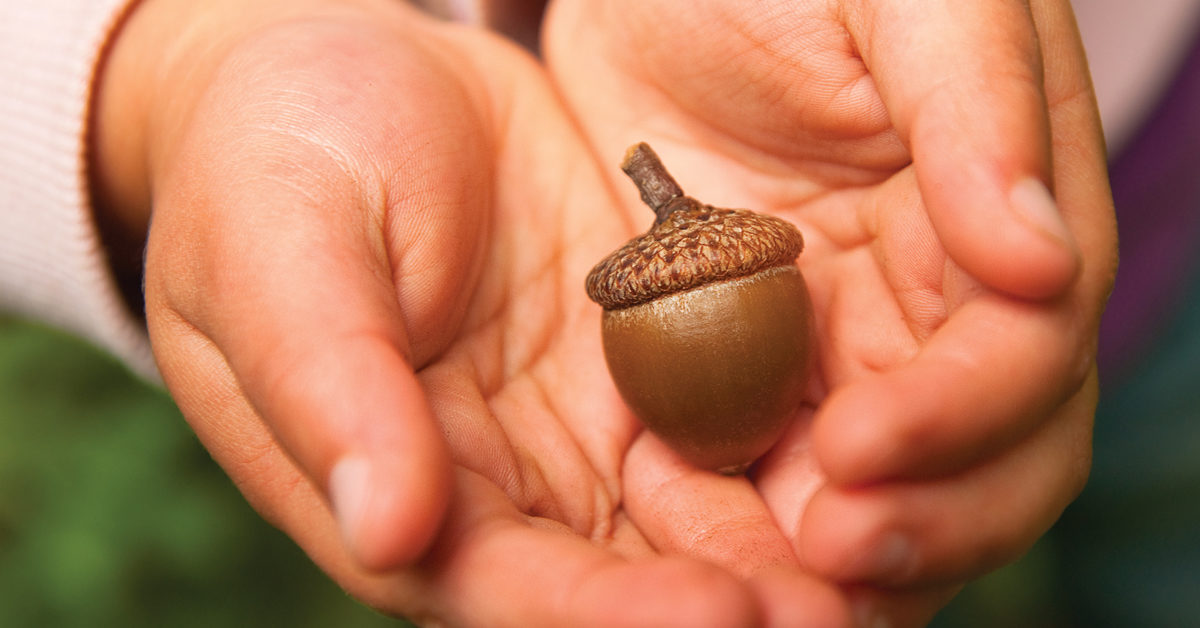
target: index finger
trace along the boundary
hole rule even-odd
[[[1023,297],[1044,298],[1062,293],[1078,274],[1079,252],[1054,200],[1049,115],[1043,87],[1043,62],[1038,34],[1028,5],[1010,0],[982,0],[975,2],[893,0],[850,3],[847,25],[898,130],[911,151],[919,185],[932,222],[948,254],[969,273],[990,287]]]

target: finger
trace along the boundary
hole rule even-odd
[[[849,595],[853,609],[856,625],[869,627],[884,626],[896,628],[922,628],[928,626],[935,616],[962,589],[961,585],[940,586],[900,589],[886,589],[858,586],[850,587]]]
[[[888,371],[867,375],[835,391],[818,410],[813,428],[813,450],[830,481],[841,485],[870,483],[889,479],[930,477],[960,470],[1007,448],[1031,432],[1081,385],[1090,367],[1092,323],[1081,319],[1071,307],[1050,309],[990,294],[973,299],[959,308],[909,362]]]
[[[1043,298],[1061,293],[1077,275],[1079,263],[1077,246],[1060,213],[1049,185],[1053,183],[1048,112],[1043,89],[1042,60],[1033,20],[1025,3],[996,0],[967,3],[894,0],[852,3],[847,25],[899,131],[910,147],[919,184],[933,224],[951,258],[990,287],[1023,297]]]
[[[850,600],[845,593],[828,582],[795,568],[768,568],[755,574],[747,581],[757,598],[763,614],[762,626],[779,628],[838,627],[857,625],[872,626],[879,624],[855,623]]]
[[[862,488],[827,487],[816,494],[805,512],[797,544],[805,565],[837,581],[893,586],[948,584],[966,581],[1017,559],[1048,529],[1084,485],[1090,467],[1092,419],[1097,395],[1097,378],[1093,370],[1086,385],[1049,423],[1025,442],[992,461],[956,476],[922,483],[884,483]]]
[[[462,311],[462,282],[468,280],[472,240],[460,208],[473,207],[490,180],[462,175],[476,171],[484,154],[473,100],[465,97],[448,56],[430,53],[404,19],[388,19],[369,29],[353,15],[268,30],[235,50],[195,103],[195,108],[156,152],[155,209],[147,261],[147,299],[159,312],[176,312],[214,346],[226,370],[191,378],[195,391],[172,386],[173,394],[196,396],[232,377],[237,395],[249,402],[249,414],[236,419],[263,421],[275,441],[334,506],[347,542],[363,565],[378,569],[411,562],[428,546],[445,509],[450,462],[432,414],[413,374],[413,349],[422,363],[444,345]],[[224,420],[224,416],[190,416],[195,424]],[[427,148],[443,145],[460,147],[454,151]]]
[[[758,465],[756,485],[781,527],[792,540],[800,539],[805,510],[815,494],[824,486],[825,478],[811,454],[808,421],[801,418]],[[845,608],[854,620],[827,624],[834,625],[917,627],[925,626],[958,590],[959,586],[910,587],[892,589],[856,584],[840,585],[835,607],[834,601],[814,594],[813,599],[826,602],[826,609]],[[767,618],[782,620],[768,625],[803,625],[809,615],[805,609],[797,610],[787,604],[787,596],[798,587],[806,586],[803,581],[778,585],[779,598],[760,593]],[[806,573],[792,571],[793,577],[812,578]],[[829,581],[821,580],[823,586],[828,587]],[[766,590],[772,591],[773,585],[766,585]]]
[[[288,453],[247,402],[224,357],[211,341],[187,321],[173,315],[153,317],[151,321],[152,338],[171,339],[166,349],[160,341],[156,354],[174,398],[201,442],[216,462],[223,468],[252,507],[267,521],[281,530],[338,583],[360,599],[368,600],[378,574],[366,572],[344,542],[326,495]]]
[[[179,309],[220,352],[257,418],[267,425],[277,441],[333,503],[348,544],[365,566],[384,568],[414,560],[430,541],[445,507],[449,462],[441,436],[404,352],[406,341],[393,286],[372,256],[352,253],[362,248],[352,228],[336,229],[318,215],[278,221],[278,207],[288,207],[293,214],[303,214],[307,198],[296,198],[287,186],[272,187],[253,181],[249,184],[228,182],[213,206],[232,209],[240,224],[230,226],[214,215],[212,228],[219,231],[197,255],[172,257],[167,238],[152,238],[151,263],[165,265],[147,285],[148,297],[166,309]],[[171,271],[183,258],[189,266],[179,271],[184,280]],[[197,286],[210,289],[196,299]]]
[[[703,562],[678,558],[644,558],[629,561],[553,524],[545,525],[521,516],[498,488],[471,472],[459,472],[455,501],[449,513],[445,542],[439,544],[417,577],[427,589],[427,613],[457,626],[746,626],[758,624],[758,610],[754,597],[730,574]]]
[[[217,336],[245,393],[278,440],[315,482],[326,490],[347,542],[365,566],[382,569],[413,561],[431,540],[445,505],[449,459],[422,390],[403,352],[404,340],[388,288],[367,280],[366,269],[338,268],[332,261],[315,269],[296,259],[286,266],[298,276],[263,283],[251,288],[261,297],[264,317],[248,314]],[[295,295],[297,278],[308,277],[307,290]]]
[[[1107,153],[1082,41],[1069,3],[1062,0],[1051,0],[1031,3],[1044,50],[1047,100],[1050,108],[1053,139],[1055,191],[1059,204],[1083,255],[1080,294],[1089,311],[1099,312],[1112,287],[1117,265],[1117,229],[1106,165]]]
[[[699,558],[722,566],[739,575],[749,576],[765,568],[795,566],[797,561],[790,545],[752,484],[745,477],[727,477],[691,466],[650,433],[645,432],[635,441],[627,455],[622,475],[624,483],[623,503],[631,518],[652,545],[662,553]]]

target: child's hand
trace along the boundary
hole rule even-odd
[[[583,276],[626,230],[615,200],[543,70],[527,54],[481,31],[440,25],[395,2],[184,2],[148,0],[137,10],[109,64],[101,102],[97,147],[109,205],[133,224],[150,212],[145,284],[149,328],[164,380],[197,434],[257,510],[297,541],[326,571],[357,597],[387,611],[459,625],[736,626],[761,619],[763,590],[781,591],[815,623],[844,623],[848,609],[836,589],[795,571],[762,576],[750,587],[735,574],[694,558],[662,558],[641,530],[663,524],[626,513],[625,457],[640,429],[614,392],[601,356],[598,310],[583,293]],[[752,547],[758,527],[713,538],[712,546]],[[775,546],[744,554],[747,566],[775,562]],[[157,72],[125,71],[150,62]],[[194,25],[180,34],[166,28],[173,24]]]
[[[712,547],[712,527],[673,512],[669,495],[686,495],[693,509],[705,497],[715,514],[723,503],[760,503],[800,566],[838,582],[879,587],[862,601],[863,610],[920,622],[946,601],[957,585],[1018,557],[1044,532],[1083,486],[1090,463],[1091,423],[1096,401],[1095,348],[1100,314],[1113,280],[1117,248],[1101,133],[1078,35],[1066,1],[1012,2],[935,3],[889,0],[678,3],[672,0],[564,0],[553,6],[545,38],[546,61],[598,155],[614,155],[634,140],[652,143],[690,194],[716,205],[770,211],[795,221],[807,240],[799,261],[813,295],[817,315],[821,387],[812,393],[813,422],[804,422],[761,464],[751,484],[728,482],[722,487],[677,465],[646,464],[657,471],[626,475],[628,511],[637,520],[663,523],[645,532],[658,550],[704,556],[736,569],[742,556]],[[626,465],[661,456],[659,445],[637,442]],[[617,172],[607,171],[633,213],[638,203]]]

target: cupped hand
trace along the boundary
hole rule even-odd
[[[732,626],[758,623],[765,598],[780,597],[820,625],[843,623],[847,609],[836,590],[796,572],[762,573],[750,588],[734,573],[694,558],[662,557],[624,508],[623,464],[639,429],[608,382],[599,343],[599,311],[583,295],[586,270],[627,231],[610,190],[540,67],[522,51],[482,32],[441,25],[389,0],[193,4],[179,0],[147,0],[134,12],[108,62],[97,113],[97,165],[106,202],[132,228],[150,221],[145,270],[146,313],[155,353],[166,384],[198,436],[256,509],[290,536],[352,594],[383,610],[450,625],[563,625]]]
[[[924,622],[964,582],[1014,559],[1031,546],[1080,490],[1088,473],[1096,392],[1095,344],[1098,320],[1116,268],[1115,233],[1100,127],[1079,39],[1067,1],[935,3],[900,0],[729,1],[562,0],[552,5],[544,38],[547,65],[598,155],[619,155],[626,144],[644,140],[654,145],[688,193],[716,206],[749,207],[790,218],[806,236],[799,262],[814,298],[819,340],[819,378],[794,429],[744,482],[714,477],[668,461],[667,452],[649,436],[635,442],[626,463],[625,507],[656,549],[738,566],[746,548],[714,542],[728,531],[759,528],[761,553],[770,541],[780,556],[796,555],[795,566],[846,585],[864,618],[883,614],[902,624]],[[615,181],[632,230],[647,223],[631,186]]]

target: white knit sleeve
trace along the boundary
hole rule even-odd
[[[130,0],[16,0],[0,3],[0,290],[0,310],[31,317],[82,336],[119,357],[135,372],[150,379],[158,378],[144,326],[124,305],[108,266],[91,213],[86,170],[86,139],[89,97],[102,49]]]

